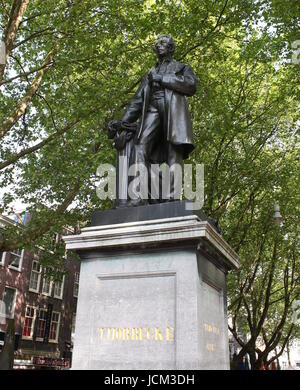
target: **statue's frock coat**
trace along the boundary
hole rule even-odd
[[[183,158],[187,158],[189,154],[194,148],[194,144],[191,119],[187,104],[186,97],[194,95],[197,89],[197,79],[191,67],[175,60],[173,60],[168,64],[166,73],[163,74],[161,84],[165,91],[165,100],[167,124],[166,135],[167,133],[167,141],[177,145],[182,145],[183,154]],[[127,108],[123,116],[122,120],[131,123],[137,121],[141,116],[141,125],[136,140],[137,143],[142,133],[151,96],[151,89],[147,76],[142,81],[140,86]]]

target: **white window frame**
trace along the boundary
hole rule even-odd
[[[75,272],[74,275],[74,280],[73,293],[73,297],[74,297],[78,298],[79,288],[79,279],[80,275],[79,277],[80,273],[79,272]],[[75,293],[75,285],[78,285],[77,290],[77,296]],[[76,281],[76,275],[78,275],[78,281]]]
[[[50,286],[49,291],[49,293],[47,293],[43,291],[45,282],[46,281],[46,277],[44,275],[42,282],[42,289],[41,291],[43,295],[50,297],[52,295],[53,285],[53,281],[50,277],[47,281],[49,281]],[[46,272],[46,268],[43,268],[43,272]]]
[[[71,329],[71,336],[74,337],[76,328],[76,319],[77,313],[75,312],[72,313]]]
[[[47,309],[45,308],[40,308],[39,311],[39,316],[38,318],[36,314],[35,313],[36,320],[39,321],[40,313],[41,311],[46,312],[46,317],[47,315]],[[36,341],[43,341],[44,339],[45,338],[36,337]],[[36,333],[38,330],[38,324],[37,322],[37,326]],[[44,320],[46,324],[47,320],[47,319]]]
[[[63,299],[64,288],[65,280],[65,275],[63,275],[62,280],[60,283],[61,283],[61,292],[60,296],[56,295],[55,291],[56,285],[59,281],[55,281],[54,283],[53,292],[53,297],[59,299]]]
[[[5,265],[5,260],[7,252],[3,252],[0,260],[0,265],[3,266]]]
[[[31,269],[29,283],[29,290],[30,292],[39,293],[41,277],[41,265],[40,267],[40,271],[39,272],[34,270],[33,269],[33,265],[34,263],[38,263],[40,265],[40,264],[39,261],[35,260],[33,260],[31,265]],[[30,287],[31,278],[32,276],[32,272],[38,273],[39,274],[38,277],[37,289],[34,289]]]
[[[51,318],[50,326],[49,337],[49,343],[58,343],[58,341],[60,330],[61,314],[61,313],[56,311],[52,311]],[[53,313],[58,314],[59,316],[57,324],[56,339],[50,339],[51,330],[51,326],[53,321],[52,320]]]
[[[1,306],[5,308],[5,313],[1,313],[1,315],[2,317],[11,319],[14,318],[15,313],[16,299],[17,293],[17,289],[14,287],[9,286],[5,286],[3,294],[3,299],[4,305]],[[8,314],[6,312],[6,305],[4,299],[5,289],[9,289],[14,290],[14,297],[12,307],[12,313]]]
[[[33,335],[34,331],[36,318],[37,308],[36,306],[28,305],[26,305],[25,309],[24,322],[22,330],[22,339],[27,340],[31,340],[33,339]],[[23,333],[25,325],[25,322],[26,318],[33,318],[32,322],[31,331],[31,335],[29,336],[24,336]],[[33,317],[26,317],[26,312],[28,307],[32,308],[34,311],[34,313]]]
[[[24,249],[22,249],[20,255],[17,254],[12,251],[9,252],[10,255],[19,256],[20,256],[20,258],[19,267],[16,267],[12,265],[8,265],[8,268],[14,270],[21,272],[22,268],[23,261],[24,255]]]

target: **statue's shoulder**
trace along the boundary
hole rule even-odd
[[[185,68],[189,67],[189,66],[179,61],[173,59],[171,63],[172,68],[174,68],[171,70],[175,71],[175,73],[179,72]]]
[[[174,59],[173,58],[172,63],[173,63],[177,66],[182,67],[187,66],[182,62],[178,61]]]

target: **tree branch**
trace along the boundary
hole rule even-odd
[[[264,301],[263,310],[257,326],[257,327],[256,331],[257,337],[260,332],[268,312],[270,299],[271,290],[275,267],[276,262],[277,250],[277,241],[275,241],[274,246],[272,258],[270,268],[268,282],[266,289],[265,299]],[[277,240],[277,239],[278,238],[274,239]]]
[[[13,50],[25,43],[32,39],[44,34],[45,32],[50,30],[52,32],[47,34],[53,34],[54,30],[51,28],[49,27],[42,30],[36,32],[31,35],[18,43],[13,46],[12,50]]]
[[[0,127],[0,139],[4,137],[17,122],[24,112],[38,88],[41,82],[43,76],[45,72],[48,68],[52,62],[53,56],[53,51],[51,51],[46,57],[43,63],[42,68],[37,75],[28,89],[25,95],[21,100],[18,106],[8,119],[4,121]]]
[[[226,0],[215,25],[208,33],[204,38],[202,38],[200,42],[199,42],[195,45],[187,50],[179,59],[179,61],[180,61],[187,56],[186,55],[193,51],[199,47],[200,47],[203,41],[203,40],[207,39],[207,37],[215,31],[219,25],[219,24],[224,13],[229,0]]]
[[[22,21],[23,17],[29,2],[29,0],[14,0],[13,4],[11,9],[10,16],[4,35],[4,39],[3,41],[5,45],[6,50],[5,59],[5,63],[0,65],[0,82],[2,81],[4,73],[8,58],[13,46],[16,36],[17,31],[21,21]]]
[[[84,180],[84,175],[77,178],[74,185],[68,192],[63,202],[53,211],[49,210],[50,215],[46,223],[37,226],[33,224],[32,227],[30,227],[22,229],[21,234],[17,238],[5,240],[0,235],[0,249],[3,251],[8,251],[12,249],[12,248],[16,248],[20,241],[25,245],[32,245],[36,239],[42,236],[54,225],[56,221],[58,216],[65,212],[68,207],[72,202],[77,194]],[[19,227],[16,228],[19,229]]]
[[[294,325],[293,323],[290,327],[289,331],[287,335],[284,340],[283,344],[279,352],[274,355],[269,361],[268,359],[267,366],[275,360],[279,358],[277,357],[280,357],[284,351],[285,348],[289,340],[294,327]]]
[[[61,135],[65,133],[81,120],[82,119],[77,119],[72,122],[63,128],[52,134],[49,137],[35,145],[26,149],[22,150],[21,152],[17,153],[10,159],[0,163],[0,170],[2,170],[7,167],[18,161],[21,158],[25,156],[38,150],[51,142]]]
[[[24,72],[7,80],[4,80],[0,82],[0,86],[7,84],[19,78],[26,77],[27,79],[27,76],[41,70],[46,67],[53,65],[53,61],[52,63],[35,68],[33,70],[26,72]]]

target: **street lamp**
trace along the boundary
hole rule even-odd
[[[280,209],[279,204],[280,203],[276,202],[274,204],[274,211],[273,220],[274,220],[276,224],[280,225],[281,221],[282,221],[282,217],[280,213]]]

